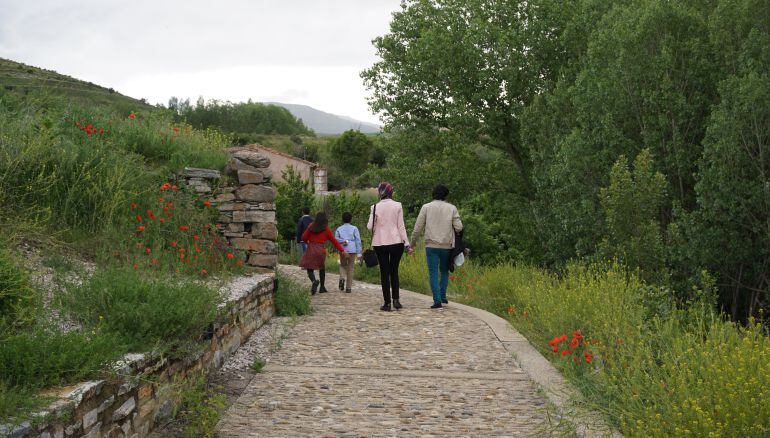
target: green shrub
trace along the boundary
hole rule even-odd
[[[256,356],[250,365],[250,368],[254,371],[258,373],[259,372],[263,369],[266,364],[265,360],[258,356]]]
[[[79,381],[88,376],[96,374],[103,370],[104,365],[120,356],[123,351],[120,342],[116,337],[97,329],[82,332],[76,331],[65,333],[49,327],[38,326],[28,330],[13,332],[7,331],[0,333],[0,380],[11,387],[37,388]]]
[[[305,207],[312,208],[313,204],[313,189],[310,182],[303,180],[293,167],[288,167],[283,173],[284,182],[276,182],[277,195],[275,200],[276,206],[276,212],[279,235],[282,239],[289,240],[295,239],[297,221],[302,215],[301,211]]]
[[[308,315],[312,313],[312,307],[309,289],[300,285],[290,278],[279,273],[277,273],[278,279],[275,294],[275,305],[277,316],[293,316]]]
[[[144,351],[159,345],[163,348],[175,348],[186,344],[188,340],[198,339],[215,317],[221,298],[218,292],[198,282],[184,281],[178,277],[153,275],[147,272],[139,272],[129,268],[109,267],[98,271],[80,284],[70,284],[62,295],[61,301],[67,312],[87,327],[94,327],[117,336],[132,350]]]
[[[227,402],[227,398],[225,394],[221,393],[221,388],[212,388],[207,385],[205,376],[200,376],[193,379],[189,388],[185,389],[181,392],[181,400],[183,404],[184,413],[183,418],[185,422],[184,432],[186,437],[194,438],[203,437],[208,438],[215,436],[215,429],[221,415],[220,413],[225,409]]]

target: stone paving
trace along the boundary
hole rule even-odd
[[[313,297],[314,314],[301,320],[261,373],[256,375],[223,417],[218,428],[220,437],[342,436],[347,437],[395,436],[539,436],[547,434],[545,409],[546,401],[487,324],[473,315],[452,305],[440,310],[429,309],[430,300],[402,297],[404,309],[388,313],[379,311],[381,296],[378,286],[357,283],[350,295],[336,290],[338,276],[327,273],[327,286],[330,292]],[[308,280],[298,268],[282,267],[283,271],[305,284]]]

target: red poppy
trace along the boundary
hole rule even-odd
[[[136,215],[136,219],[138,222],[142,222],[142,217],[140,215]]]
[[[134,264],[133,267],[134,270],[137,270],[138,269],[138,265],[136,264]]]
[[[197,241],[201,238],[197,235],[194,235],[193,238],[196,242]]]
[[[153,211],[151,210],[147,210],[147,214],[150,220],[154,220],[156,218]]]
[[[201,271],[203,275],[206,275],[207,274],[207,270],[206,269],[202,269],[202,271]]]
[[[558,338],[559,342],[566,341],[567,338],[566,335],[562,335]]]
[[[151,254],[151,248],[147,247],[145,250],[146,254]]]
[[[205,207],[209,207],[211,206],[211,202],[207,201],[204,201],[203,204]]]
[[[178,190],[178,187],[176,185],[172,185],[171,188],[173,190]]]
[[[572,337],[581,340],[584,338],[580,330],[575,330],[577,331],[574,331]]]
[[[174,240],[171,244],[172,247],[177,247],[177,242],[175,241]]]
[[[593,356],[591,353],[587,352],[584,354],[585,362],[587,363],[591,363]]]
[[[145,227],[144,226],[140,226],[137,228],[138,232],[143,232],[145,231]]]
[[[558,347],[556,346],[555,345],[552,349],[553,352],[556,353],[559,351]]]
[[[174,127],[172,128],[174,132],[179,132],[179,128],[178,127]]]
[[[189,226],[184,225],[180,225],[182,226],[179,226],[179,229],[183,231],[185,231],[189,230]]]
[[[573,348],[577,347],[579,344],[579,339],[575,338],[573,338],[570,343],[570,347]]]
[[[136,117],[137,116],[133,113],[132,112],[129,116],[130,119],[135,119]]]
[[[137,208],[137,204],[135,203],[131,203],[131,209],[133,209]]]
[[[568,355],[571,354],[571,350],[566,350],[566,349],[561,351],[561,354],[563,357]]]
[[[161,192],[162,191],[164,191],[170,188],[170,183],[166,182],[160,187]]]
[[[236,263],[238,266],[242,266],[244,264],[242,260],[238,260]]]
[[[234,258],[234,254],[232,253],[227,253],[226,257],[229,259],[233,259]]]

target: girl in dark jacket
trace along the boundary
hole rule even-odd
[[[343,246],[337,241],[328,225],[328,220],[326,214],[322,212],[318,212],[314,220],[305,231],[302,236],[302,241],[306,242],[308,246],[300,261],[300,267],[305,268],[312,283],[311,292],[314,295],[317,291],[321,293],[326,293],[325,282],[325,272],[326,250],[323,243],[330,240],[340,253],[340,257],[346,257],[347,255]],[[314,270],[319,270],[320,282],[316,279]],[[317,289],[320,283],[320,291]]]

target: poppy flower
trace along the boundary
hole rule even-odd
[[[577,347],[579,344],[579,339],[575,338],[573,338],[570,343],[570,347],[573,348]]]
[[[147,247],[145,250],[146,254],[151,254],[151,248]]]
[[[130,119],[135,119],[136,117],[137,116],[133,113],[132,112],[129,116]]]
[[[179,189],[178,188],[176,185],[172,185],[171,188],[171,189],[175,191]]]
[[[229,259],[233,259],[234,258],[234,254],[232,253],[227,253],[226,257]]]
[[[189,226],[184,225],[180,225],[182,226],[179,226],[179,229],[183,231],[185,231],[189,230]]]
[[[575,330],[577,331],[574,331],[572,337],[581,340],[584,338],[580,330]]]
[[[571,354],[571,350],[566,350],[566,349],[561,351],[561,355],[564,357],[570,354]]]
[[[137,208],[137,204],[135,203],[131,203],[131,208],[132,210]]]
[[[134,264],[133,267],[134,270],[137,270],[138,269],[138,265],[136,264]]]
[[[138,232],[143,232],[145,231],[145,227],[144,226],[140,226],[137,228]]]
[[[176,241],[172,241],[171,245],[172,247],[176,247],[177,246],[177,242]]]
[[[194,235],[193,238],[196,242],[197,241],[201,238],[197,235]]]
[[[586,352],[584,355],[585,361],[585,362],[590,364],[592,360],[593,356],[591,353]]]
[[[207,273],[207,270],[206,269],[202,269],[201,273],[204,275],[208,274]]]
[[[242,260],[238,260],[236,263],[238,266],[242,266],[244,264]]]
[[[142,222],[142,218],[141,215],[136,215],[136,218],[137,222]]]
[[[162,191],[164,191],[170,188],[170,183],[166,182],[160,187],[161,192]]]
[[[567,339],[566,335],[560,335],[562,336],[558,337],[559,342],[567,341],[565,340]]]
[[[161,223],[165,223],[165,218],[160,218],[159,221]]]
[[[507,313],[510,315],[512,315],[514,312],[514,307],[511,305],[509,305],[507,309]]]
[[[559,351],[558,347],[556,346],[555,345],[552,349],[553,352],[556,353]]]
[[[154,212],[151,210],[147,210],[147,214],[150,220],[154,220],[155,218]]]
[[[204,201],[203,204],[205,207],[209,207],[211,206],[211,202],[207,201]]]

